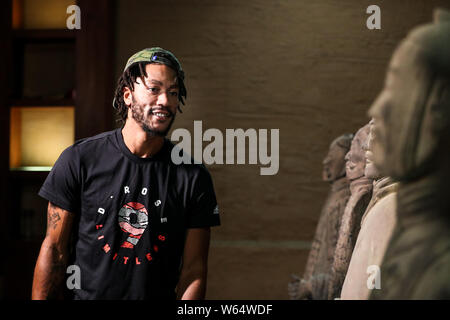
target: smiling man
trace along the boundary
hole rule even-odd
[[[204,166],[197,164],[173,164],[170,155],[174,145],[165,138],[186,95],[184,83],[184,73],[177,58],[169,51],[157,47],[141,50],[129,59],[118,83],[113,104],[123,124],[121,128],[79,141],[65,150],[55,164],[39,193],[43,197],[49,201],[47,232],[36,264],[33,282],[32,299],[43,299],[67,297],[77,299],[150,299],[159,298],[204,299],[206,290],[207,266],[211,226],[219,225],[220,221],[212,179]],[[68,291],[64,280],[69,264],[79,267],[79,283]]]

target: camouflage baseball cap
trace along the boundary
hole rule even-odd
[[[182,69],[181,65],[179,61],[174,54],[169,51],[159,47],[153,47],[151,48],[147,48],[140,51],[132,55],[128,60],[124,69],[124,71],[129,68],[133,64],[139,62],[161,63],[166,65],[172,68],[177,72],[178,76],[184,80],[184,73]]]
[[[173,53],[160,47],[154,47],[150,48],[146,48],[132,55],[128,60],[124,69],[124,72],[135,63],[143,62],[164,64],[176,71],[177,75],[178,82],[179,88],[179,100],[184,106],[184,102],[183,98],[186,98],[187,94],[186,89],[184,83],[184,79],[185,75],[180,63]],[[113,105],[116,109],[116,98],[113,101]],[[181,113],[181,109],[179,108],[179,109]]]

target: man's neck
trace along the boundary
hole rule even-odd
[[[141,158],[146,158],[156,155],[162,147],[164,143],[164,137],[160,136],[152,136],[147,133],[135,122],[128,119],[127,120],[122,130],[123,139],[126,146],[130,151],[132,153]]]

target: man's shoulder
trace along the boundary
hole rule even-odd
[[[60,156],[61,161],[70,161],[83,160],[86,156],[91,157],[93,153],[95,153],[97,149],[104,145],[108,140],[113,141],[109,138],[113,138],[116,130],[111,130],[113,131],[104,132],[97,135],[77,140],[75,143],[65,149]]]
[[[115,133],[117,129],[114,129],[114,130],[103,132],[94,136],[89,137],[80,139],[75,142],[73,146],[74,147],[86,147],[90,145],[90,144],[101,143],[111,137],[114,137]]]
[[[195,161],[195,160],[191,155],[187,153],[177,145],[176,145],[170,140],[166,139],[167,147],[167,154],[169,157],[171,162],[177,169],[180,172],[186,173],[190,176],[194,176],[199,174],[203,174],[205,173],[209,175],[209,171],[203,163],[199,163]],[[180,153],[184,155],[179,158],[179,159],[183,158],[183,160],[174,161],[172,153],[179,155]]]

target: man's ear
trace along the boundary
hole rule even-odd
[[[133,99],[132,95],[132,91],[128,87],[124,87],[123,92],[123,99],[125,103],[128,107],[132,104]]]

